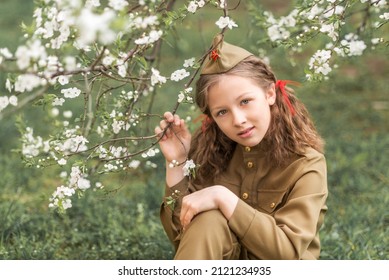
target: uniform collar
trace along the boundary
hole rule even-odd
[[[252,147],[245,146],[238,144],[239,147],[243,153],[244,156],[254,155],[257,157],[261,157],[265,156],[268,150],[268,146],[270,146],[266,143],[265,142],[267,141],[261,141],[259,144]]]

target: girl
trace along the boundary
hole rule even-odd
[[[304,106],[285,85],[290,81],[278,81],[270,68],[262,61],[245,50],[222,41],[224,36],[220,34],[214,38],[212,51],[205,61],[197,85],[195,101],[206,117],[201,128],[196,131],[193,138],[183,120],[168,111],[154,132],[162,137],[159,143],[166,160],[166,196],[161,209],[161,220],[166,232],[176,249],[175,259],[318,259],[320,252],[319,230],[322,224],[326,210],[327,187],[325,159],[323,155],[323,142],[310,119]],[[194,176],[184,176],[182,165],[189,159],[193,160],[197,167]]]

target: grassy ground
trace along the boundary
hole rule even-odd
[[[158,211],[162,195],[163,169],[137,174],[124,173],[110,179],[111,183],[104,192],[91,192],[81,199],[75,200],[73,208],[63,217],[47,210],[48,198],[55,187],[55,170],[37,170],[23,168],[17,155],[9,151],[18,146],[15,119],[1,120],[0,129],[0,259],[171,259],[173,252],[159,221]],[[317,85],[305,85],[299,89],[298,95],[305,102],[326,142],[326,156],[328,164],[328,181],[330,193],[328,201],[329,210],[321,233],[322,245],[322,259],[389,259],[389,211],[387,206],[389,202],[389,127],[387,123],[389,116],[389,102],[386,84],[388,61],[379,55],[368,55],[361,59],[352,61],[341,67],[330,81]],[[188,31],[182,40],[172,40],[174,47],[172,53],[184,59],[201,54],[200,49],[207,45],[206,41],[217,29],[208,29],[203,42],[192,36],[190,27],[182,24]],[[13,17],[25,15],[29,9],[23,0],[15,1],[3,0],[0,15],[1,30],[11,29],[18,30]],[[294,68],[284,63],[281,56],[275,55],[271,61],[280,78],[299,79],[300,68]],[[17,40],[14,32],[0,32],[0,47]],[[245,42],[246,32],[234,32],[232,43]],[[182,60],[172,59],[166,64],[180,65]],[[163,110],[169,109],[172,104],[164,102]],[[208,28],[200,23],[196,28],[203,30]],[[171,90],[172,96],[176,96],[175,89]],[[14,11],[14,14],[3,11]]]

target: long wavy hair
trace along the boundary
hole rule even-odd
[[[227,75],[244,77],[252,80],[265,91],[277,81],[276,77],[269,66],[256,56],[249,56],[227,72],[222,74],[215,74],[201,75],[196,84],[196,92],[195,101],[200,109],[210,121],[204,123],[203,127],[198,129],[193,136],[189,156],[200,166],[196,172],[196,182],[202,183],[210,178],[214,178],[226,169],[236,147],[236,143],[230,139],[220,130],[210,113],[208,103],[208,97],[210,89],[219,82],[221,77]],[[294,155],[302,155],[308,146],[322,153],[324,152],[324,142],[318,133],[312,121],[306,108],[295,96],[293,89],[286,87],[286,93],[295,111],[293,115],[285,101],[279,88],[276,88],[276,102],[270,107],[271,117],[270,125],[263,140],[268,148],[267,157],[268,162],[273,166],[281,166],[288,163],[287,159]]]

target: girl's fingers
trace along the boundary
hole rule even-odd
[[[187,200],[187,197],[184,197],[183,200],[180,216],[180,222],[184,229],[189,225],[195,215],[196,216],[198,213],[195,206],[194,208],[191,202],[190,204]]]
[[[188,226],[194,215],[190,213],[192,212],[188,210],[190,209],[188,209],[183,213],[181,209],[181,214],[180,221],[183,228],[185,230],[186,227]]]
[[[159,126],[161,129],[162,130],[164,130],[168,125],[168,124],[165,120],[161,120]]]
[[[173,122],[174,120],[174,115],[170,112],[165,112],[163,116],[166,121],[169,122]]]
[[[155,131],[156,134],[160,134],[161,132],[166,130],[165,135],[165,136],[169,137],[172,135],[173,131],[178,131],[177,128],[179,129],[183,127],[184,123],[184,119],[183,121],[178,115],[174,115],[169,112],[166,112],[164,115],[164,119],[160,121],[159,127],[156,128]],[[165,129],[169,126],[170,126],[167,130]]]
[[[163,116],[164,116],[164,120],[169,123],[173,123],[176,126],[180,126],[181,124],[181,117],[180,119],[179,115],[175,114],[174,115],[170,112],[165,112]]]
[[[174,125],[177,126],[181,126],[181,121],[182,121],[178,115],[174,115]]]
[[[160,138],[163,132],[163,129],[160,128],[160,126],[157,126],[154,131],[156,135],[157,138]],[[164,135],[161,140],[165,140],[166,139],[166,135]]]

